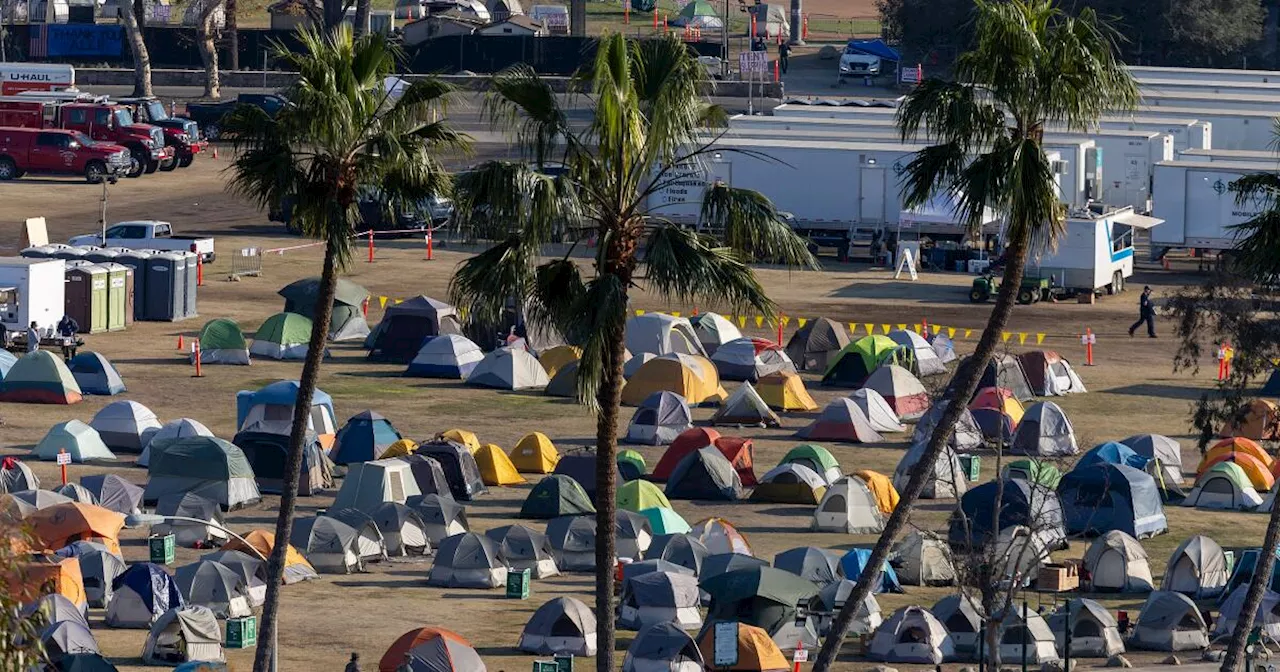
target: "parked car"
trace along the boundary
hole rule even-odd
[[[95,142],[80,132],[56,129],[0,128],[0,181],[19,178],[26,174],[81,174],[92,184],[128,171],[134,163],[126,147],[108,143]]]
[[[239,105],[249,105],[260,108],[273,117],[289,103],[286,98],[276,94],[241,93],[235,100],[215,103],[189,103],[186,107],[186,116],[195,121],[204,132],[204,137],[211,141],[217,141],[222,134],[222,119]]]
[[[100,233],[73,236],[67,243],[74,246],[94,246],[171,251],[188,251],[199,255],[204,263],[209,263],[215,260],[214,238],[176,235],[170,222],[152,220],[136,220],[117,223],[107,228],[105,244]]]

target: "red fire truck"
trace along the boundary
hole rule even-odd
[[[95,141],[111,143],[125,147],[131,155],[132,165],[125,175],[132,177],[154,172],[164,163],[168,165],[177,161],[174,147],[166,147],[163,131],[159,127],[136,123],[128,107],[109,102],[68,102],[37,100],[15,97],[0,97],[0,126],[35,128],[57,128],[79,131]]]

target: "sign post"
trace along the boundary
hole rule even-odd
[[[732,622],[715,622],[713,633],[713,666],[720,669],[731,668],[737,665],[739,658],[738,642],[739,622]]]
[[[71,455],[64,449],[60,449],[56,457],[57,464],[59,465],[61,473],[61,481],[62,485],[67,485],[67,465],[71,463]]]
[[[746,51],[739,54],[739,66],[740,74],[747,76],[748,88],[748,116],[754,115],[753,104],[753,84],[756,73],[763,74],[767,71],[767,52],[761,51]]]

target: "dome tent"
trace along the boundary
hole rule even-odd
[[[84,351],[71,358],[68,365],[73,377],[83,394],[110,396],[126,392],[126,387],[119,373],[112,363],[102,354],[90,351]]]
[[[795,364],[798,369],[806,371],[825,371],[829,365],[849,342],[848,334],[843,325],[827,318],[817,318],[810,321],[796,332],[787,343],[786,350],[789,357]]]
[[[756,501],[810,505],[816,505],[822,500],[826,490],[826,480],[808,467],[795,463],[780,465],[772,469],[763,476],[752,492],[750,499]]]
[[[382,537],[386,555],[401,557],[406,556],[431,555],[431,544],[426,529],[426,524],[419,513],[405,504],[394,502],[385,502],[369,512],[369,516],[375,524]]]
[[[1085,386],[1068,361],[1060,357],[1057,352],[1042,350],[1030,351],[1017,356],[1033,392],[1039,396],[1056,396],[1086,392]]]
[[[892,364],[886,364],[873,371],[860,387],[876,391],[886,401],[900,419],[908,420],[919,418],[931,407],[931,400],[928,392],[923,385],[908,369]]]
[[[438,546],[443,539],[469,531],[469,524],[465,512],[465,507],[455,501],[446,494],[442,495],[433,493],[416,498],[410,498],[406,504],[420,515],[425,527],[425,531],[432,546]]]
[[[381,320],[368,336],[365,342],[371,359],[406,364],[413,360],[426,339],[433,338],[443,334],[461,334],[462,329],[457,316],[457,311],[453,306],[426,296],[421,295],[387,306]]]
[[[917,332],[899,329],[888,332],[887,337],[909,350],[911,354],[911,360],[914,364],[914,369],[918,376],[929,376],[942,374],[946,372],[945,364],[926,338]]]
[[[890,564],[894,567],[899,580],[905,585],[933,586],[938,585],[950,585],[956,581],[956,572],[952,560],[950,550],[945,541],[935,534],[926,531],[914,530],[894,544],[890,558]]]
[[[728,396],[721,384],[718,372],[710,360],[698,355],[670,354],[657,357],[642,364],[629,379],[622,393],[622,404],[637,405],[654,393],[663,390],[678,393],[691,405],[718,404]]]
[[[505,486],[521,484],[526,482],[505,452],[495,444],[484,444],[474,454],[483,482],[489,486]]]
[[[724,23],[709,0],[691,0],[682,9],[679,14],[670,21],[671,25],[696,27],[706,30],[713,30],[722,28]]]
[[[619,477],[625,481],[639,480],[644,478],[647,471],[647,464],[642,454],[635,450],[626,449],[618,452],[617,465]]]
[[[217,318],[206,323],[201,329],[197,338],[198,351],[191,352],[192,362],[198,354],[201,364],[221,364],[250,365],[250,353],[244,333],[235,321],[225,318]]]
[[[707,356],[692,325],[688,319],[660,313],[647,313],[633,317],[626,320],[626,349],[635,355],[643,353],[651,353],[659,356],[673,354]]]
[[[12,493],[27,490],[36,490],[40,488],[40,481],[28,465],[13,457],[0,458],[0,493]]]
[[[549,382],[545,369],[526,349],[500,348],[485,355],[465,380],[468,385],[508,390],[520,390],[546,387]]]
[[[596,568],[595,550],[597,533],[595,517],[586,515],[560,517],[550,520],[545,531],[555,553],[557,567],[562,571],[594,572]]]
[[[125,515],[136,513],[142,506],[145,490],[117,474],[84,475],[79,482],[94,495],[98,505],[106,509]]]
[[[909,363],[911,351],[883,335],[868,335],[848,344],[832,357],[822,379],[823,386],[852,387],[861,387],[875,370],[888,363],[897,364]]]
[[[879,393],[870,388],[863,388],[854,391],[847,396],[860,408],[868,419],[873,429],[878,432],[905,432],[905,427],[900,421],[895,411]]]
[[[1038,612],[1029,610],[1026,605],[1008,607],[993,617],[999,622],[997,638],[999,639],[999,653],[1002,660],[1016,661],[1020,660],[1033,664],[1044,664],[1059,660],[1055,639],[1053,633],[1044,619]]]
[[[1136,649],[1160,651],[1193,651],[1207,648],[1209,644],[1206,625],[1196,604],[1184,594],[1162,590],[1151,593],[1142,608],[1129,640],[1129,646]]]
[[[701,520],[693,525],[690,534],[703,543],[712,554],[727,553],[734,553],[748,555],[753,555],[751,547],[744,535],[730,521],[716,517],[710,517]]]
[[[89,424],[97,431],[103,442],[110,448],[136,453],[140,452],[150,439],[153,432],[159,430],[162,426],[156,415],[150,409],[138,402],[129,400],[123,400],[110,403],[97,412]]]
[[[794,365],[781,347],[766,339],[752,338],[741,338],[721,345],[710,358],[723,380],[755,382],[760,378],[778,372],[797,372]],[[694,0],[695,3],[700,1],[705,3],[707,0]]]
[[[555,379],[560,372],[571,365],[576,367],[582,356],[581,347],[569,345],[558,345],[537,353],[537,358],[547,372],[549,378]],[[576,372],[573,377],[576,390]]]
[[[701,572],[703,560],[711,554],[707,546],[690,533],[675,533],[656,536],[644,554],[644,560],[664,560],[686,568],[697,574]]]
[[[156,506],[156,514],[166,516],[179,516],[208,522],[204,524],[176,520],[153,525],[150,532],[155,535],[175,534],[175,544],[184,547],[197,547],[197,545],[211,545],[214,541],[221,543],[228,538],[226,532],[219,528],[224,525],[224,517],[217,502],[197,494],[189,492],[174,492],[160,498]]]
[[[828,487],[814,512],[814,517],[811,527],[814,531],[841,532],[848,534],[873,534],[881,532],[884,526],[884,518],[877,505],[875,496],[861,478],[854,476],[840,478]]]
[[[1014,433],[1010,449],[1014,453],[1041,456],[1075,455],[1079,450],[1074,431],[1071,424],[1064,411],[1054,402],[1039,402],[1028,407]]]
[[[926,483],[920,497],[927,499],[944,499],[960,497],[968,491],[967,480],[957,455],[949,446],[945,446],[934,463],[932,476]],[[895,469],[893,477],[894,488],[903,489],[909,480],[913,469],[923,456],[927,447],[927,442],[915,441],[905,453]]]
[[[1083,558],[1083,564],[1090,578],[1090,587],[1095,592],[1115,592],[1138,593],[1150,592],[1154,585],[1146,551],[1136,539],[1123,531],[1113,530],[1097,538],[1087,549]]]
[[[0,401],[15,403],[71,404],[82,402],[82,392],[63,360],[47,350],[36,350],[20,357],[0,381]]]
[[[622,666],[622,672],[701,672],[704,668],[704,659],[693,638],[674,622],[664,621],[645,626],[640,630],[627,649]]]
[[[806,604],[817,595],[818,587],[811,582],[786,571],[767,566],[758,566],[734,570],[701,580],[700,587],[711,597],[706,618],[707,624],[720,620],[737,620],[745,624],[753,625],[776,637],[782,629],[795,629],[797,605]]]
[[[1181,593],[1196,599],[1216,596],[1221,593],[1229,578],[1224,551],[1216,541],[1204,535],[1195,535],[1183,541],[1175,550],[1168,561],[1160,590]]]
[[[627,433],[623,440],[628,443],[654,445],[663,445],[671,443],[680,433],[692,427],[692,417],[688,404],[682,396],[674,392],[666,391],[656,391],[644,399],[633,415],[628,427]]]
[[[945,626],[927,609],[917,606],[909,606],[898,609],[877,628],[869,644],[867,654],[869,658],[877,661],[936,665],[952,660],[955,655],[955,647]]]
[[[1071,656],[1106,658],[1125,652],[1124,644],[1115,617],[1104,607],[1094,600],[1086,598],[1076,598],[1068,601],[1066,605],[1049,615],[1047,622],[1054,635],[1057,648],[1065,653],[1065,649],[1068,621],[1071,627]]]
[[[291,432],[293,413],[299,386],[296,380],[279,380],[254,391],[242,390],[236,393],[237,431],[254,431],[288,436]],[[308,428],[327,446],[331,445],[337,427],[332,398],[322,390],[317,389],[313,393],[311,411],[308,418]]]
[[[775,555],[772,564],[774,568],[789,572],[814,583],[823,586],[840,580],[839,565],[841,553],[811,546],[805,546],[786,550]]]
[[[836,398],[825,407],[820,415],[813,422],[796,433],[797,437],[808,439],[855,443],[873,443],[882,441],[883,437],[872,428],[869,420],[862,411],[850,398]]]
[[[832,453],[821,445],[808,443],[798,445],[787,452],[778,465],[794,463],[808,467],[821,476],[830,484],[841,478],[842,474],[838,462]]]
[[[1012,354],[996,353],[992,357],[978,382],[978,390],[989,387],[1003,388],[1011,391],[1014,398],[1020,401],[1030,401],[1036,398],[1019,358]],[[953,396],[950,386],[944,395],[948,397]],[[954,378],[951,384],[955,384]]]
[[[543,478],[533,487],[523,503],[518,518],[549,519],[563,516],[595,513],[595,507],[582,486],[568,476],[561,474],[552,474]]]
[[[1077,468],[1097,464],[1122,464],[1137,469],[1144,469],[1148,460],[1120,442],[1109,441],[1094,447],[1081,456],[1076,465]]]
[[[593,449],[565,453],[559,461],[553,473],[569,476],[579,484],[589,497],[594,498],[597,490],[597,456]],[[617,474],[616,461],[614,465],[615,477],[615,483],[623,480]]]
[[[69,482],[54,489],[53,492],[63,496],[74,502],[97,505],[97,499],[95,495],[81,484]]]
[[[978,549],[994,541],[1001,531],[1016,526],[1029,526],[1047,550],[1057,550],[1066,546],[1066,538],[1060,501],[1055,493],[1041,485],[1017,479],[1006,479],[1003,483],[1003,492],[997,521],[993,521],[996,492],[1001,485],[992,480],[968,490],[961,498],[960,505],[951,517],[948,541],[954,549]],[[998,529],[992,529],[993,522],[998,525]]]
[[[769,407],[777,411],[810,411],[818,409],[818,405],[809,394],[801,377],[797,374],[785,372],[780,372],[760,378],[756,385],[757,392]]]
[[[409,658],[412,669],[416,672],[484,672],[486,668],[479,654],[466,639],[451,631],[440,627],[421,627],[409,631],[397,638],[382,656],[376,668],[377,672],[394,672]]]
[[[512,463],[520,473],[548,474],[553,472],[561,456],[548,436],[536,431],[525,435],[518,441],[512,449],[509,456]]]
[[[826,637],[829,633],[834,617],[843,607],[852,593],[857,582],[846,579],[840,579],[821,587],[818,597],[823,613],[816,613],[817,621],[815,625],[819,636]],[[873,633],[883,621],[881,609],[874,595],[868,594],[856,613],[850,628],[850,634],[867,636]]]
[[[363,527],[359,530],[336,517],[322,515],[294,520],[290,538],[291,545],[301,551],[311,565],[319,572],[347,574],[365,571],[364,562],[366,558],[361,537],[371,533],[377,535],[375,545],[381,551],[381,536],[370,522],[371,531]]]
[[[351,417],[337,433],[330,456],[334,463],[340,465],[376,460],[390,445],[404,438],[388,419],[375,411],[365,410]]]
[[[462,335],[454,334],[446,334],[429,339],[423,343],[413,358],[409,363],[404,375],[409,376],[454,379],[467,379],[485,355],[479,346]]]
[[[39,511],[61,504],[74,502],[70,498],[49,490],[38,489],[34,490],[24,490],[10,493],[3,503],[9,511],[5,513],[12,513],[22,518],[27,518]]]
[[[216,562],[208,560],[198,560],[196,562],[178,567],[175,573],[175,582],[184,598],[185,604],[200,605],[208,608],[219,618],[237,618],[252,614],[249,601],[248,590],[241,576],[234,571]]]
[[[84,589],[85,605],[95,608],[106,608],[110,602],[115,579],[125,572],[127,567],[122,558],[104,544],[91,541],[76,541],[57,551],[56,556],[73,557],[77,560]],[[59,600],[70,605],[77,613],[81,613],[83,607],[70,602],[68,598],[60,594],[50,594],[40,600]]]
[[[199,560],[215,562],[236,573],[243,584],[249,597],[249,604],[254,607],[261,606],[265,600],[267,576],[267,563],[255,555],[251,555],[241,550],[219,550],[201,556]]]
[[[171,608],[156,620],[145,643],[142,655],[143,661],[150,664],[168,665],[191,661],[204,661],[221,662],[225,660],[222,645],[222,632],[216,617],[210,609],[202,606],[178,606]]]
[[[742,338],[740,330],[729,320],[717,313],[707,312],[689,318],[693,331],[704,350],[710,356],[714,356],[720,346]]]
[[[870,550],[865,548],[853,548],[840,557],[840,572],[846,578],[852,580],[858,580],[870,560]],[[872,589],[873,592],[881,592],[902,593],[903,590],[895,571],[890,564],[886,561],[878,578]]]
[[[165,423],[157,430],[151,433],[145,448],[135,464],[145,467],[149,461],[150,445],[159,440],[164,440],[199,436],[214,437],[213,432],[200,422],[189,418],[179,418]]]
[[[864,469],[856,471],[851,475],[863,480],[874,497],[876,505],[882,515],[889,516],[895,510],[899,502],[899,495],[890,478],[876,471]]]
[[[87,624],[81,620],[49,620],[47,625],[40,631],[39,638],[43,646],[43,654],[51,664],[50,667],[55,668],[65,655],[74,653],[85,654],[99,653],[99,646]]]
[[[333,303],[329,332],[329,339],[333,341],[362,340],[371,333],[362,311],[367,305],[369,294],[367,290],[359,285],[343,278],[338,278]],[[300,314],[312,320],[320,292],[320,278],[306,278],[294,282],[279,290],[278,294],[285,299],[284,311]]]
[[[223,546],[223,551],[240,551],[258,557],[270,557],[276,542],[274,533],[259,529],[255,529],[244,535],[242,540],[233,538]],[[283,584],[288,585],[300,582],[319,578],[318,574],[298,551],[290,545],[286,544],[284,567]]]
[[[779,418],[760,396],[750,382],[743,382],[723,403],[710,420],[711,425],[728,425],[770,427],[778,427],[781,423]]]
[[[1178,442],[1166,436],[1154,434],[1140,434],[1123,439],[1120,443],[1128,447],[1141,456],[1159,461],[1165,478],[1174,483],[1182,481],[1182,466],[1181,447]]]
[[[547,536],[523,525],[517,524],[490,529],[485,534],[498,544],[501,555],[512,569],[518,570],[529,569],[534,580],[561,574],[555,562],[554,550]]]
[[[983,622],[981,605],[973,596],[963,593],[956,593],[944,597],[934,604],[930,611],[949,632],[958,659],[967,660],[976,660],[980,645],[985,648],[985,642],[980,642]]]
[[[983,437],[982,432],[971,412],[966,406],[962,411],[946,444],[956,453],[964,453],[980,450],[983,446]],[[920,417],[915,426],[912,441],[914,445],[928,442],[934,429],[951,402],[947,402],[934,405]]]
[[[1051,462],[1029,458],[1023,458],[1006,462],[1002,470],[1001,477],[1021,479],[1040,484],[1046,487],[1056,490],[1062,479],[1062,473]]]
[[[279,360],[301,360],[305,358],[308,349],[312,326],[312,319],[296,313],[282,312],[268,317],[258,328],[254,335],[253,341],[249,349],[250,355]]]
[[[432,586],[460,588],[495,588],[506,584],[507,569],[498,544],[487,536],[468,532],[447,537],[440,541],[427,581]]]
[[[234,510],[258,502],[261,498],[250,463],[238,447],[224,440],[211,437],[193,437],[173,440],[158,456],[154,456],[148,468],[149,479],[144,490],[144,503],[154,504],[162,497],[171,493],[194,492],[215,501],[225,510]]]
[[[1229,593],[1222,602],[1211,634],[1215,639],[1228,637],[1235,631],[1244,608],[1248,590],[1248,585],[1240,585]],[[1263,637],[1273,640],[1280,636],[1280,594],[1268,587],[1263,592],[1262,600],[1256,612],[1253,627],[1260,630]]]
[[[137,563],[128,567],[125,573],[116,578],[112,586],[112,595],[106,615],[106,622],[109,627],[124,628],[150,628],[165,612],[174,607],[181,607],[183,603],[182,595],[173,579],[162,566],[149,563]]]
[[[651,527],[656,535],[681,534],[689,532],[692,528],[682,517],[671,508],[663,507],[651,507],[638,512],[649,520]]]
[[[455,500],[470,501],[487,491],[472,452],[465,445],[446,439],[440,439],[420,444],[413,457],[428,457],[437,461],[447,478],[450,493]]]
[[[618,509],[635,512],[639,512],[645,509],[658,507],[665,508],[671,508],[671,504],[660,488],[652,482],[643,480],[631,480],[618,487],[616,499]]]
[[[93,460],[115,460],[116,456],[109,450],[95,430],[81,421],[73,419],[53,426],[31,451],[33,456],[46,461],[56,460],[61,452],[67,453],[73,463],[82,463]]]
[[[284,480],[284,467],[289,448],[289,436],[270,432],[242,431],[233,436],[233,443],[242,450],[253,469],[256,482],[261,492],[276,494],[282,492]],[[298,495],[311,496],[334,486],[333,466],[317,436],[309,432],[303,438],[303,461],[298,483]]]
[[[792,666],[766,630],[746,623],[740,623],[737,632],[737,664],[727,669],[731,672],[787,672]],[[714,622],[709,619],[697,637],[699,650],[704,661],[713,661],[715,641],[714,634]]]
[[[1138,538],[1150,537],[1167,531],[1168,525],[1154,479],[1146,473],[1125,465],[1095,464],[1090,466],[1077,467],[1063,477],[1056,490],[1062,502],[1062,511],[1067,532],[1074,535],[1096,536],[1112,530],[1120,530]]]
[[[706,446],[684,457],[672,472],[667,481],[665,493],[669,499],[718,500],[731,501],[741,499],[743,495],[743,488],[741,480],[733,466],[715,447]]]
[[[699,608],[700,600],[697,577],[690,574],[666,571],[653,571],[646,573],[624,577],[620,592],[618,611],[618,627],[624,629],[639,630],[654,624],[669,622],[685,629],[694,629],[703,625]]]
[[[1244,470],[1236,462],[1219,462],[1197,477],[1195,485],[1182,502],[1182,506],[1216,509],[1224,509],[1247,510],[1262,506],[1263,500],[1254,488]]]
[[[581,601],[571,597],[557,597],[541,605],[533,614],[521,633],[517,647],[522,651],[537,654],[569,654],[575,656],[594,656],[597,650],[596,637],[596,619],[591,610]]]

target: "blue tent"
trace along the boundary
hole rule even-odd
[[[0,381],[4,378],[17,361],[17,357],[12,353],[7,350],[0,348]]]
[[[1031,528],[1049,551],[1066,548],[1067,544],[1060,500],[1055,492],[1040,484],[1021,479],[1007,479],[1003,481],[1002,497],[996,529],[992,529],[993,516],[999,483],[990,481],[969,489],[961,498],[959,510],[953,512],[949,525],[948,542],[959,550],[980,549],[997,538],[1000,531],[1017,525]]]
[[[1267,397],[1280,398],[1280,368],[1276,368],[1273,372],[1266,383],[1261,390],[1260,394]],[[4,364],[0,361],[0,371],[4,371]]]
[[[1057,488],[1067,533],[1098,536],[1114,530],[1120,530],[1136,538],[1145,538],[1167,531],[1167,523],[1156,484],[1152,476],[1143,471],[1126,465],[1097,462],[1090,465],[1078,466],[1062,478]]]
[[[880,38],[873,39],[851,40],[847,43],[845,53],[856,53],[865,54],[878,57],[885,61],[897,63],[901,61],[901,57],[898,51],[888,45]]]
[[[86,351],[78,354],[69,361],[69,368],[83,394],[102,395],[109,396],[125,392],[126,388],[119,373],[106,357],[96,352]]]
[[[1232,575],[1220,596],[1220,601],[1225,601],[1229,594],[1242,585],[1246,585],[1252,580],[1261,552],[1261,548],[1249,548],[1237,552],[1237,559],[1234,566]],[[1272,576],[1269,586],[1270,591],[1280,592],[1280,561],[1273,563]],[[1277,558],[1280,559],[1280,549],[1276,549]]]
[[[845,578],[856,582],[869,561],[871,552],[869,549],[853,548],[839,560],[840,569]],[[904,592],[897,576],[891,565],[886,560],[878,584],[873,587],[873,592],[880,593],[885,592],[900,593]]]
[[[62,672],[118,672],[118,668],[99,653],[70,653],[63,656],[52,669]]]
[[[337,434],[330,456],[334,463],[340,465],[377,460],[390,445],[403,438],[388,419],[373,411],[366,410],[351,417]]]
[[[284,422],[285,426],[291,424],[293,407],[297,396],[299,385],[297,381],[282,380],[267,385],[256,391],[241,390],[236,396],[238,430],[246,429],[244,425],[246,419],[255,406],[284,406],[290,409]],[[336,418],[331,397],[320,389],[315,389],[312,401],[313,408],[317,406],[327,408],[329,419]],[[313,430],[318,434],[330,434],[324,428],[317,426]]]
[[[1001,409],[979,408],[970,411],[985,440],[993,443],[998,442],[1006,445],[1012,443],[1015,431],[1015,427],[1012,418]]]
[[[139,597],[143,606],[151,612],[151,622],[170,609],[184,604],[181,594],[172,576],[161,565],[146,562],[131,564],[127,570],[113,581],[113,600],[119,599],[123,590],[129,590]],[[113,625],[108,618],[108,625]]]
[[[1140,470],[1145,468],[1149,458],[1139,454],[1124,444],[1112,441],[1101,444],[1091,449],[1080,458],[1075,467],[1076,469],[1100,463],[1125,465]]]

